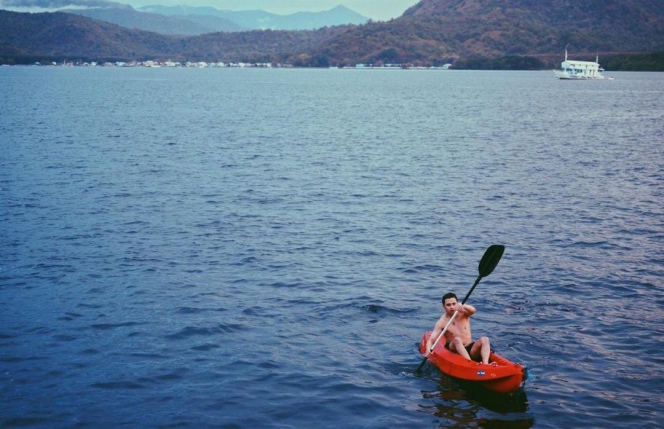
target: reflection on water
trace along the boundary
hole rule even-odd
[[[429,365],[429,368],[424,370],[423,375],[426,379],[438,380],[437,389],[432,391],[422,391],[422,397],[428,402],[433,403],[421,410],[441,419],[438,423],[441,428],[456,427],[509,428],[531,428],[536,421],[529,411],[529,404],[526,391],[523,387],[511,395],[502,395],[491,392],[479,385],[469,382],[452,378],[445,375]]]

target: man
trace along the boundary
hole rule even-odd
[[[449,350],[455,352],[469,360],[481,360],[485,364],[489,364],[490,344],[488,337],[482,337],[476,341],[472,340],[470,325],[470,317],[476,313],[476,309],[472,306],[466,304],[462,305],[458,303],[457,296],[453,293],[447,293],[442,297],[442,301],[445,312],[437,322],[426,346],[427,355],[436,340],[456,311],[458,311],[458,313],[450,325],[445,333],[445,347]]]

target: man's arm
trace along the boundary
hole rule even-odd
[[[462,305],[460,303],[457,308],[457,311],[460,313],[458,314],[466,317],[469,317],[476,313],[476,309],[472,306],[467,304]]]
[[[431,335],[427,343],[426,348],[426,355],[428,355],[431,348],[442,331],[445,325],[444,316],[439,319],[435,325]],[[445,339],[440,340],[445,344]]]

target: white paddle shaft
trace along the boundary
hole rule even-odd
[[[429,352],[433,352],[434,349],[440,340],[444,335],[450,325],[458,313],[457,309],[446,325],[442,332],[441,332],[436,340],[430,349]]]

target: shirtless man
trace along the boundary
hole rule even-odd
[[[454,312],[458,310],[458,314],[445,333],[445,347],[469,360],[480,360],[485,364],[489,364],[490,344],[488,337],[482,337],[476,341],[472,340],[469,317],[476,313],[476,309],[472,306],[466,304],[462,305],[458,303],[457,296],[453,293],[448,293],[443,296],[442,301],[445,312],[437,322],[426,346],[427,354],[442,331],[452,317]]]

